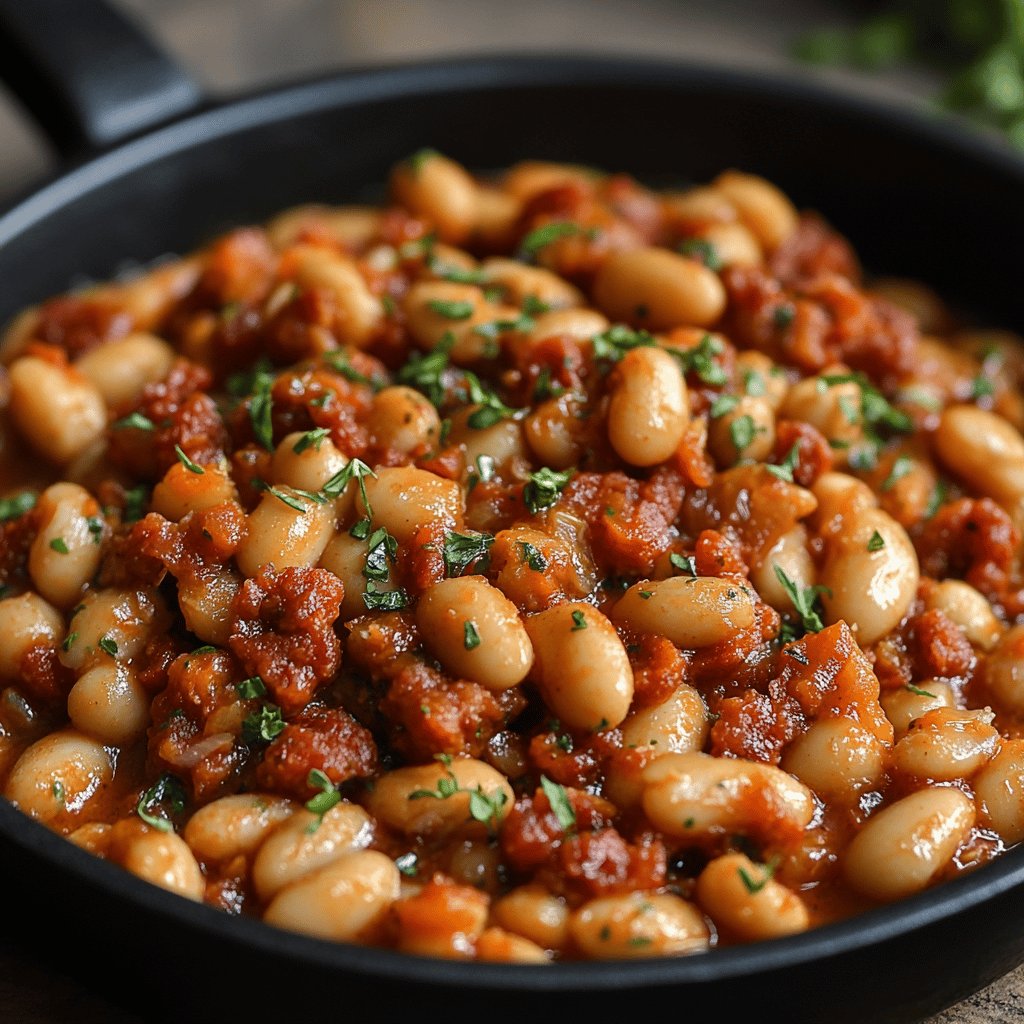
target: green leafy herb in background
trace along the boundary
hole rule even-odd
[[[803,61],[823,65],[848,65],[867,71],[880,71],[913,62],[938,71],[945,80],[936,98],[939,107],[960,113],[1004,133],[1013,144],[1024,149],[1024,0],[890,0],[872,5],[875,11],[852,29],[823,28],[806,33],[795,44],[795,55]]]

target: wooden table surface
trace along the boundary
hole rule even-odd
[[[343,66],[456,52],[539,49],[567,52],[592,50],[722,62],[752,68],[793,69],[786,52],[788,43],[808,25],[840,20],[835,5],[819,0],[577,0],[428,0],[400,4],[389,0],[114,0],[138,18],[208,86],[221,93]],[[61,972],[52,959],[29,956],[9,932],[0,909],[0,1021],[8,1024],[139,1024],[147,1019],[144,1011],[121,1007]],[[0,94],[0,200],[54,167],[45,145],[15,106]],[[968,1000],[931,1019],[930,1024],[1024,1024],[1024,966]],[[806,72],[830,77],[843,88],[905,104],[921,103],[935,85],[928,76],[909,68],[868,79],[847,71]]]

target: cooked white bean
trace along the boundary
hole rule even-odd
[[[570,912],[565,901],[539,885],[527,885],[514,889],[494,902],[492,909],[492,914],[497,923],[510,932],[523,936],[544,949],[560,950],[565,947],[569,938],[569,920]]]
[[[478,186],[470,174],[459,164],[440,153],[424,150],[396,166],[391,176],[391,187],[397,201],[415,214],[422,216],[433,225],[442,241],[458,244],[469,236],[477,214]]]
[[[259,848],[253,863],[252,878],[257,892],[263,901],[268,901],[281,890],[345,856],[370,845],[374,835],[373,823],[361,807],[343,801],[330,809],[320,818],[305,809],[297,810],[273,830]]]
[[[589,189],[602,177],[598,172],[586,166],[544,161],[524,160],[512,166],[506,173],[502,182],[504,189],[521,200],[527,200],[545,191],[555,188],[574,184]]]
[[[782,583],[776,571],[776,566],[802,591],[814,585],[816,570],[808,548],[808,537],[806,528],[802,523],[798,524],[778,538],[751,573],[751,581],[761,599],[779,612],[791,614],[794,610],[791,596]]]
[[[123,843],[115,856],[125,869],[148,882],[192,900],[201,901],[205,890],[205,880],[198,863],[185,841],[175,833],[162,831],[143,826],[132,837]]]
[[[974,803],[959,790],[950,788],[927,788],[904,798],[876,813],[869,819],[847,849],[843,861],[844,876],[855,889],[875,899],[886,901],[904,897],[925,888],[938,871],[950,861],[961,843],[968,837],[975,818]]]
[[[461,523],[463,508],[462,490],[457,482],[440,477],[428,471],[409,466],[379,468],[376,476],[366,478],[365,485],[375,524],[386,528],[401,543],[408,542],[420,527],[430,524],[435,524],[447,530],[456,529]],[[356,498],[359,514],[367,514],[361,495]]]
[[[843,530],[829,539],[819,581],[827,590],[821,595],[828,622],[845,621],[854,631],[859,643],[864,646],[874,643],[898,625],[906,613],[916,593],[920,575],[916,551],[905,530],[895,519],[879,509],[865,509],[855,516],[846,517]]]
[[[377,445],[406,454],[419,454],[436,445],[440,432],[440,419],[436,409],[426,397],[413,389],[405,386],[394,386],[383,389],[375,395],[367,423],[369,429]]]
[[[728,467],[741,460],[758,462],[766,460],[774,449],[776,436],[774,411],[766,398],[745,396],[740,398],[735,406],[727,412],[712,419],[709,432],[709,447],[719,465]]]
[[[111,658],[127,662],[140,653],[150,638],[169,627],[170,617],[160,594],[154,589],[126,590],[112,588],[101,590],[91,590],[73,613],[69,626],[69,634],[61,648],[60,661],[64,666],[80,671],[89,665]]]
[[[709,931],[702,913],[692,904],[672,894],[634,892],[629,894],[606,896],[591,900],[573,913],[570,919],[570,930],[576,945],[591,958],[599,960],[644,958],[654,956],[678,955],[703,949],[709,945]]]
[[[512,807],[513,792],[506,778],[488,764],[472,758],[453,758],[450,762],[400,768],[387,773],[378,779],[366,799],[367,810],[380,822],[407,835],[426,836],[443,836],[457,834],[473,837],[486,837],[489,828],[498,825]],[[494,814],[487,822],[476,821],[470,814],[470,792],[480,792],[488,799]],[[444,780],[458,788],[445,797],[438,785]],[[437,796],[423,795],[431,793],[441,794]]]
[[[544,268],[528,266],[516,260],[496,257],[484,260],[481,269],[484,280],[489,284],[499,286],[505,293],[508,300],[521,307],[528,298],[538,300],[552,309],[581,306],[584,299],[580,291],[556,274]]]
[[[149,698],[145,690],[138,682],[133,671],[126,665],[109,661],[90,668],[78,678],[68,695],[67,705],[69,718],[76,728],[108,745],[120,746],[129,744],[143,735],[149,725]]]
[[[526,335],[528,342],[535,343],[551,337],[564,336],[580,341],[589,341],[609,328],[609,320],[598,311],[586,308],[567,308],[543,313],[534,318],[534,325]]]
[[[243,582],[239,574],[230,568],[219,568],[197,576],[187,576],[178,581],[177,595],[179,607],[188,629],[206,643],[221,646],[227,646],[232,626],[231,605]]]
[[[349,460],[337,449],[329,436],[309,440],[305,432],[292,432],[283,438],[275,449],[271,462],[270,477],[273,484],[317,493],[328,480],[345,468]]]
[[[690,577],[678,576],[666,580],[640,582],[629,588],[615,606],[612,613],[613,620],[643,633],[663,635],[682,648],[697,648],[709,646],[722,641],[751,626],[754,620],[754,602],[749,591],[735,581],[713,577]]]
[[[725,308],[726,294],[720,279],[700,263],[664,249],[651,247],[619,251],[608,256],[597,272],[593,287],[594,303],[613,320],[622,320],[656,330],[688,325],[706,327],[718,320]]]
[[[367,206],[350,206],[334,207],[317,204],[306,204],[288,209],[277,215],[266,225],[265,230],[275,248],[282,249],[296,243],[308,229],[324,231],[351,251],[359,250],[372,241],[379,231],[383,214],[378,208]]]
[[[973,783],[982,822],[996,831],[1006,845],[1018,843],[1024,838],[1024,740],[1014,739],[1003,742],[998,752],[975,777]]]
[[[202,474],[190,472],[181,461],[176,461],[154,488],[151,503],[152,510],[175,522],[179,521],[190,513],[204,511],[227,502],[237,502],[238,497],[236,488],[230,475],[222,467],[206,466]]]
[[[330,292],[337,306],[332,329],[340,343],[358,346],[365,345],[381,322],[383,315],[382,303],[372,292],[352,260],[323,247],[300,245],[289,248],[282,266],[282,273],[293,278],[300,287],[324,289]]]
[[[952,686],[947,682],[935,679],[929,679],[920,682],[911,687],[904,687],[884,693],[880,702],[885,713],[893,726],[896,739],[900,739],[907,731],[913,721],[935,708],[954,707],[956,702]]]
[[[893,752],[893,763],[896,771],[908,776],[937,781],[950,781],[971,776],[994,755],[999,739],[999,732],[991,725],[994,715],[990,710],[960,710],[953,708],[940,707],[926,712],[911,723],[905,736],[898,741]]]
[[[567,392],[541,403],[529,414],[524,422],[525,437],[534,456],[544,465],[557,470],[565,469],[577,464],[584,449],[583,433],[585,426],[583,419],[584,408],[577,395]]]
[[[289,488],[275,488],[278,493],[267,491],[247,519],[247,534],[234,555],[239,568],[247,577],[255,577],[265,565],[271,564],[277,569],[292,566],[309,566],[317,563],[333,534],[335,527],[335,508],[330,502],[320,503]],[[285,495],[290,501],[283,500],[279,495]]]
[[[796,229],[798,222],[797,211],[786,195],[776,186],[762,177],[733,170],[729,170],[718,176],[711,187],[725,196],[738,212],[741,221],[746,225],[769,252],[781,245]]]
[[[112,780],[113,770],[108,753],[101,744],[70,729],[49,734],[28,747],[18,759],[8,777],[3,791],[4,795],[25,813],[45,823],[65,816],[78,814],[97,793]]]
[[[1024,438],[1011,424],[997,414],[969,405],[947,407],[943,412],[938,427],[933,435],[936,451],[943,462],[977,492],[1010,507],[1015,507],[1024,496]]]
[[[175,354],[171,346],[155,335],[139,332],[106,342],[83,355],[74,365],[98,390],[107,406],[112,409],[124,409],[136,403],[147,385],[164,379],[174,360]]]
[[[624,645],[612,625],[604,615],[588,604],[575,602],[560,604],[526,619],[526,628],[532,642],[536,661],[534,675],[546,702],[556,716],[571,727],[591,730],[617,726],[627,715],[633,696],[633,674]]]
[[[925,594],[925,607],[930,610],[935,609],[941,610],[949,619],[961,628],[970,642],[985,651],[992,650],[1003,629],[986,598],[970,585],[960,580],[946,579],[934,584]]]
[[[28,567],[35,589],[51,603],[61,608],[67,608],[75,604],[99,568],[102,541],[108,531],[97,502],[85,489],[76,484],[61,482],[50,486],[39,497],[36,508],[41,524],[29,552]]]
[[[744,940],[755,941],[780,937],[805,931],[810,926],[810,914],[799,896],[774,879],[769,869],[752,861],[742,853],[730,853],[714,859],[705,868],[697,880],[696,897],[700,905],[719,927]]]
[[[450,419],[449,444],[461,444],[465,452],[466,465],[472,470],[479,465],[478,460],[482,457],[491,458],[496,466],[502,466],[514,458],[525,455],[522,424],[518,420],[504,419],[486,427],[473,427],[470,422],[474,413],[481,407],[474,405],[458,411]]]
[[[488,689],[498,691],[510,688],[522,682],[533,664],[533,647],[514,604],[481,575],[442,580],[423,593],[416,608],[417,623],[427,645],[449,671],[456,675],[479,683]]]
[[[1001,707],[1015,713],[1024,712],[1024,625],[1018,625],[1011,628],[1004,633],[987,657],[984,667],[984,676],[987,689],[996,699]]]
[[[680,444],[690,418],[686,385],[677,363],[665,350],[644,346],[628,351],[616,368],[611,384],[612,388],[607,420],[609,439],[614,449],[626,461],[635,466],[653,466],[669,458]]]
[[[476,957],[478,961],[513,963],[548,963],[548,957],[543,949],[527,939],[495,927],[484,929],[476,940]]]
[[[14,424],[40,455],[58,464],[67,464],[88,448],[102,433],[106,425],[107,411],[102,397],[91,381],[71,367],[62,367],[35,356],[22,356],[10,366],[10,413]]]
[[[849,718],[841,717],[816,721],[788,747],[780,766],[799,779],[823,798],[848,802],[856,799],[861,792],[875,787],[883,781],[887,751],[879,739]]]
[[[812,819],[815,807],[813,795],[807,788],[783,770],[767,765],[738,759],[713,757],[699,752],[663,755],[646,767],[642,775],[644,790],[642,801],[645,812],[657,828],[671,836],[686,838],[736,832],[767,836],[777,835],[780,827],[793,834],[802,831]],[[766,805],[771,808],[771,815],[765,813]]]
[[[712,224],[701,230],[699,237],[711,246],[719,263],[724,267],[737,266],[756,266],[761,264],[764,258],[759,240],[749,228],[739,223]]]
[[[42,597],[32,592],[27,592],[18,596],[0,600],[0,680],[10,681],[19,679],[22,658],[33,647],[41,645],[54,646],[64,632],[64,624],[60,613]]]
[[[815,530],[824,535],[830,535],[843,530],[848,519],[857,516],[861,511],[878,507],[878,500],[871,488],[862,481],[847,474],[836,472],[828,472],[821,475],[812,486],[811,491],[818,503],[813,518]]]
[[[863,438],[862,391],[856,382],[850,381],[828,384],[824,376],[803,378],[790,387],[779,411],[783,417],[807,422],[818,430],[831,443],[834,462],[838,466],[845,466],[850,452]]]
[[[380,923],[389,906],[398,898],[400,891],[400,873],[389,857],[376,851],[366,850],[349,854],[328,865],[320,871],[297,882],[277,894],[264,914],[265,921],[276,926],[336,941],[350,941],[362,938]]]
[[[220,864],[239,856],[250,856],[276,826],[292,815],[298,807],[291,800],[269,794],[247,793],[222,797],[198,809],[187,822],[183,831],[183,837],[197,858],[207,864]]]

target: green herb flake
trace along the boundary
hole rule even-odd
[[[322,823],[324,815],[341,801],[341,795],[330,779],[321,769],[310,769],[307,779],[307,786],[312,789],[316,789],[320,791],[305,803],[306,810],[315,815],[315,819],[308,824],[305,831],[308,835],[316,832]]]
[[[799,464],[799,443],[795,442],[791,447],[782,461],[776,465],[765,464],[764,469],[773,476],[790,483],[794,482],[794,473]]]
[[[51,788],[53,797],[57,803],[64,805],[66,801],[66,793],[64,785],[60,779],[54,781]]]
[[[173,824],[167,817],[159,816],[152,812],[159,807],[169,810],[171,816],[179,815],[184,811],[186,804],[185,788],[179,779],[168,773],[163,773],[154,785],[142,793],[136,808],[137,815],[148,825],[162,832],[173,832]]]
[[[552,221],[530,231],[523,239],[520,245],[520,250],[523,255],[529,258],[534,257],[542,249],[556,241],[562,238],[588,233],[586,229],[574,222],[568,221]]]
[[[193,461],[189,458],[179,445],[175,445],[175,452],[179,461],[185,468],[189,472],[197,475],[201,475],[205,472],[204,468]]]
[[[993,380],[987,375],[982,374],[975,377],[971,383],[971,387],[970,396],[973,401],[984,397],[992,397],[995,393],[995,388]]]
[[[598,361],[617,362],[629,351],[634,348],[655,346],[657,342],[653,335],[644,330],[635,330],[622,324],[613,326],[592,338],[593,358]]]
[[[913,694],[930,698],[937,699],[937,695],[916,686],[910,684],[906,684],[906,689]]]
[[[531,513],[535,514],[554,505],[575,472],[572,468],[561,472],[544,467],[531,475],[524,489],[523,496],[524,502],[527,508]]]
[[[395,864],[401,874],[406,877],[413,878],[417,877],[419,870],[418,858],[415,853],[411,852],[399,856],[395,860]]]
[[[390,575],[389,562],[393,564],[397,556],[398,550],[398,542],[383,526],[373,531],[367,539],[367,552],[363,574],[367,579],[382,582],[388,580]]]
[[[776,577],[793,604],[805,632],[819,632],[825,627],[820,614],[816,607],[817,599],[821,594],[831,595],[831,591],[827,587],[817,586],[802,588],[796,584],[778,564],[773,565]]]
[[[118,653],[118,645],[114,639],[105,635],[98,640],[98,647],[107,654],[112,657],[116,657]]]
[[[260,709],[244,719],[242,725],[242,737],[248,745],[253,746],[271,741],[279,735],[284,729],[285,725],[280,708],[272,704],[265,704]]]
[[[914,466],[913,460],[906,456],[900,455],[893,463],[888,475],[881,485],[882,491],[891,491],[897,482],[913,470]]]
[[[783,330],[789,326],[795,318],[796,314],[796,310],[794,306],[787,304],[776,306],[772,318],[774,326],[779,330]]]
[[[353,479],[357,481],[365,512],[367,516],[373,515],[366,491],[365,479],[367,476],[376,478],[376,474],[368,465],[358,458],[353,458],[344,467],[325,482],[321,489],[322,494],[333,501],[342,494]]]
[[[679,362],[684,373],[693,373],[705,384],[716,387],[726,384],[728,379],[725,370],[713,359],[723,351],[722,343],[706,332],[698,344],[691,348],[682,350],[669,348],[665,350]]]
[[[61,537],[50,539],[49,548],[61,554],[65,555],[69,553],[69,549],[65,540]]]
[[[65,652],[68,652],[77,640],[79,635],[77,631],[73,631],[66,636],[61,645],[61,649]]]
[[[442,378],[449,367],[450,353],[455,341],[454,336],[451,332],[447,332],[433,349],[427,354],[414,354],[401,368],[398,373],[398,382],[415,388],[425,394],[435,407],[441,405],[445,397],[445,389]]]
[[[147,432],[154,432],[156,427],[152,420],[140,412],[136,411],[115,421],[112,425],[112,429],[117,430],[130,429],[134,429]]]
[[[474,313],[474,306],[472,302],[464,301],[456,301],[435,299],[429,300],[427,304],[431,311],[446,319],[459,321],[467,319]]]
[[[362,598],[365,605],[369,610],[378,611],[397,611],[408,607],[410,602],[409,597],[404,589],[398,589],[391,591],[379,591],[371,580],[367,586],[367,591],[363,593]]]
[[[710,241],[703,238],[696,237],[687,239],[678,245],[678,250],[681,254],[701,263],[710,270],[717,272],[723,270],[724,264],[716,246]]]
[[[482,563],[477,567],[480,571],[485,571],[489,557],[489,551],[494,542],[494,536],[486,533],[474,534],[461,534],[451,530],[446,534],[443,547],[443,557],[447,577],[461,576],[469,566],[478,562]]]
[[[548,564],[542,553],[532,544],[528,542],[518,542],[521,554],[521,561],[527,565],[531,570],[538,572],[542,572],[546,569]]]
[[[517,411],[505,404],[495,392],[485,387],[474,373],[466,371],[464,375],[468,390],[468,401],[479,406],[467,418],[467,425],[472,429],[486,429],[505,419],[514,417]]]
[[[257,676],[253,676],[235,684],[239,695],[243,699],[256,699],[264,696],[267,692],[267,688],[261,677]]]
[[[710,415],[713,420],[721,417],[732,411],[736,408],[740,401],[738,397],[734,395],[722,395],[715,399],[710,408]]]
[[[691,578],[696,578],[698,574],[695,561],[695,556],[685,556],[674,552],[669,555],[670,564],[675,568],[679,570],[682,574]]]
[[[26,491],[0,500],[0,522],[7,522],[19,518],[35,506],[38,497],[32,492]]]
[[[301,454],[311,448],[318,453],[324,440],[330,437],[331,432],[329,428],[314,428],[304,433],[294,444],[292,449],[295,454]]]
[[[569,834],[574,833],[577,822],[576,815],[565,788],[542,775],[540,780],[542,790],[547,798],[552,811],[564,833]]]
[[[737,872],[746,889],[749,894],[754,895],[761,891],[767,884],[773,876],[777,867],[777,861],[773,860],[764,866],[764,875],[759,879],[752,878],[745,868],[738,868]]]
[[[464,622],[464,646],[466,650],[472,650],[480,646],[481,640],[476,624],[470,620]]]
[[[589,628],[583,611],[579,610],[574,610],[571,614],[573,625],[570,631],[579,631]]]
[[[885,547],[885,541],[881,534],[876,530],[874,530],[867,544],[867,550],[870,552],[877,552]]]

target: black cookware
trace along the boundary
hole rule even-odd
[[[622,57],[489,57],[349,72],[223,103],[207,101],[184,73],[99,0],[0,0],[0,73],[39,121],[65,161],[63,172],[0,214],[0,319],[85,277],[106,278],[124,263],[188,250],[231,225],[259,220],[292,203],[370,199],[391,163],[425,145],[482,170],[530,157],[563,160],[628,171],[651,181],[704,180],[731,166],[763,174],[847,233],[871,270],[919,277],[993,324],[1024,329],[1024,162],[997,143],[941,120],[840,95],[805,80]],[[685,1020],[909,1021],[952,1004],[1024,960],[1024,850],[918,897],[798,937],[678,959],[531,967],[443,962],[311,940],[180,900],[82,852],[0,801],[3,925],[54,962],[151,1018],[179,1020],[345,1020],[357,1012],[376,1020],[565,1018],[610,1022],[665,1012]]]

